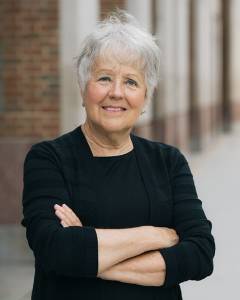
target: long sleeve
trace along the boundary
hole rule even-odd
[[[62,162],[53,147],[47,142],[43,142],[37,144],[32,147],[25,158],[24,167],[23,211],[23,216],[22,225],[26,227],[26,233],[28,242],[30,247],[33,251],[36,261],[45,272],[53,272],[57,274],[74,277],[96,277],[98,269],[98,243],[95,228],[88,226],[78,227],[76,226],[63,228],[53,209],[55,204],[69,203],[70,197],[67,186],[61,166]]]
[[[176,285],[187,280],[200,280],[210,275],[213,271],[213,258],[215,254],[215,246],[214,239],[211,233],[212,226],[211,222],[207,219],[202,207],[202,202],[198,197],[194,183],[192,174],[186,159],[180,151],[176,147],[169,161],[171,161],[170,176],[173,204],[173,216],[174,228],[177,232],[180,238],[180,240],[178,244],[172,247],[161,249],[160,250],[166,264],[166,276],[164,286],[167,287]]]

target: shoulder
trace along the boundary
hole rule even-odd
[[[182,155],[183,155],[179,148],[175,146],[165,143],[157,141],[152,140],[145,138],[132,134],[133,139],[143,148],[147,150],[158,151],[162,152],[165,157],[171,159],[177,158]]]
[[[139,147],[142,151],[146,152],[148,157],[153,157],[157,159],[162,159],[167,168],[170,172],[179,167],[182,163],[186,163],[187,161],[184,155],[181,150],[177,147],[166,143],[161,142],[148,139],[132,134],[132,137],[139,146]]]
[[[72,132],[68,132],[66,133],[61,135],[53,139],[49,139],[43,140],[32,145],[32,148],[35,149],[47,150],[48,149],[55,149],[64,150],[64,147],[70,144],[71,142],[71,138]]]
[[[57,137],[53,139],[48,139],[40,141],[32,145],[28,152],[26,156],[26,159],[30,157],[39,157],[46,158],[50,160],[59,161],[63,155],[65,157],[70,148],[71,150],[71,144],[73,144],[73,138],[72,140],[73,131],[70,131]]]

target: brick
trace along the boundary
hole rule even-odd
[[[116,9],[117,7],[123,9],[125,8],[125,1],[123,0],[114,0],[116,1],[108,0],[102,0],[100,1],[101,11],[101,17],[102,19],[110,12]]]
[[[2,24],[0,31],[1,44],[0,45],[0,58],[3,62],[3,71],[0,75],[3,83],[4,97],[4,105],[5,111],[1,113],[0,120],[1,124],[0,129],[0,137],[33,137],[56,136],[59,131],[59,112],[60,108],[58,63],[59,61],[58,11],[58,0],[44,0],[40,1],[18,0],[0,1],[0,17]]]

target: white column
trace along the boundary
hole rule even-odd
[[[160,42],[160,47],[162,52],[161,83],[160,81],[159,91],[162,99],[161,104],[157,106],[159,110],[155,113],[160,117],[170,115],[175,112],[175,103],[174,103],[176,91],[176,73],[177,59],[176,52],[177,54],[176,43],[176,16],[177,18],[176,7],[177,3],[173,0],[158,0],[157,3],[157,20],[156,29],[158,38]]]
[[[166,128],[165,133],[167,142],[176,142],[186,144],[187,120],[188,119],[181,117],[185,115],[189,105],[189,96],[188,98],[189,82],[188,78],[189,62],[188,52],[189,44],[189,28],[188,17],[189,11],[188,0],[158,0],[156,11],[157,16],[156,29],[162,52],[161,80],[159,86],[159,99],[156,99],[156,111],[155,113],[158,119],[166,119]],[[174,120],[182,123],[173,123]],[[180,118],[176,119],[179,114]]]
[[[175,26],[176,26],[175,32],[176,36],[175,48],[175,52],[174,54],[176,58],[176,79],[175,86],[176,84],[175,102],[175,106],[178,113],[185,113],[189,106],[189,99],[188,95],[189,91],[189,11],[188,0],[181,0],[179,1],[175,1],[177,5],[176,10],[176,22]]]
[[[231,53],[230,55],[231,59],[230,64],[231,62],[231,94],[230,96],[234,106],[235,107],[236,107],[239,115],[240,111],[240,77],[240,41],[239,37],[240,19],[240,1],[238,0],[232,0],[231,15],[231,30],[230,34],[231,38]],[[240,130],[240,122],[239,122],[235,124],[234,123],[234,128]],[[238,116],[238,120],[239,118],[240,116]]]
[[[152,15],[151,17],[152,10],[151,1],[147,0],[129,0],[127,1],[126,2],[126,10],[131,14],[136,17],[140,24],[144,27],[145,27],[150,33],[152,29]]]
[[[196,20],[196,26],[197,30],[196,35],[197,36],[196,49],[195,47],[197,60],[196,59],[197,81],[198,81],[197,88],[197,95],[199,103],[201,107],[208,105],[211,101],[211,59],[210,61],[211,55],[211,29],[210,8],[210,4],[208,0],[196,1],[196,13],[197,11]]]
[[[151,13],[152,13],[151,1],[147,0],[129,0],[127,1],[126,2],[126,10],[131,14],[136,17],[136,18],[140,24],[150,32],[151,32],[152,28],[152,17]],[[148,124],[152,119],[152,111],[153,107],[152,102],[148,102],[148,103],[145,108],[146,112],[142,115],[140,117],[136,125],[141,125]]]
[[[219,132],[217,120],[219,112],[218,108],[221,104],[222,96],[222,88],[221,90],[222,82],[222,22],[221,15],[222,17],[221,4],[221,0],[214,0],[210,2],[210,16],[211,20],[210,37],[211,43],[210,47],[211,47],[210,51],[211,71],[211,101],[210,105],[214,106],[212,117],[213,118],[212,122],[214,125],[214,129],[212,133],[214,135]]]
[[[77,56],[82,41],[86,35],[92,31],[99,17],[99,0],[90,0],[86,1],[74,0],[69,1],[65,0],[59,0],[59,24],[60,36],[59,34],[60,42],[60,86],[61,108],[61,132],[63,133],[72,129],[84,121],[85,117],[84,109],[82,108],[76,73],[74,56],[75,58]]]
[[[205,146],[211,145],[212,141],[216,132],[214,131],[212,126],[215,117],[212,113],[217,104],[220,99],[221,86],[221,53],[222,49],[221,40],[221,24],[219,20],[221,16],[221,8],[219,0],[208,1],[208,0],[196,1],[196,13],[197,11],[196,23],[197,33],[196,31],[197,41],[195,51],[196,51],[197,91],[196,95],[199,106],[201,108],[208,112],[208,116],[207,120],[202,113],[201,119],[201,127],[203,131],[202,140],[202,145]]]

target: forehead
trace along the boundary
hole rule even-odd
[[[95,60],[92,70],[93,72],[97,72],[101,70],[110,70],[118,72],[119,71],[125,72],[129,72],[138,75],[136,76],[144,77],[144,72],[142,67],[141,66],[142,64],[140,59],[136,60],[137,59],[134,60],[130,59],[125,55],[118,56],[111,53],[111,54],[98,56]]]

